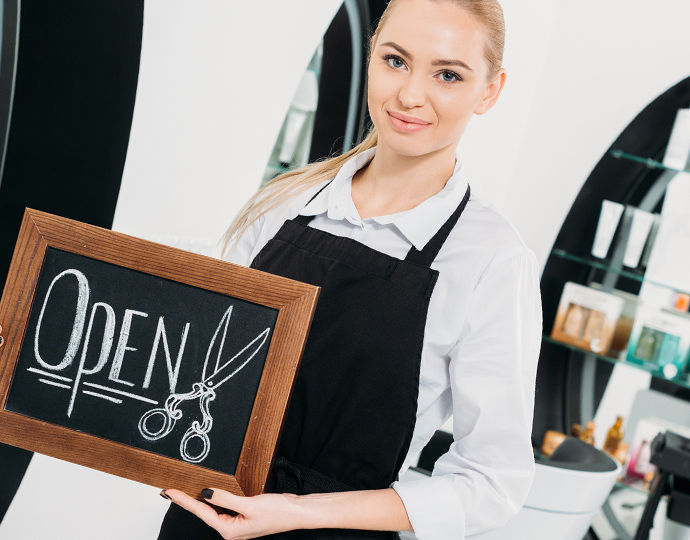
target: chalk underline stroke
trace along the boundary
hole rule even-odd
[[[67,382],[72,382],[72,379],[70,378],[54,374],[46,371],[31,367],[30,367],[26,370],[32,372],[42,375],[54,378],[58,380],[64,381]]]
[[[67,385],[53,381],[41,378],[39,378],[39,381],[46,384],[63,388],[70,389],[72,388],[68,385]]]
[[[117,389],[94,383],[88,382],[83,382],[82,384],[102,390],[111,392],[151,404],[158,405],[158,401],[135,394]],[[61,381],[72,382],[72,379],[45,372],[31,367],[26,370],[33,372],[52,377]],[[73,390],[72,386],[42,378],[38,378],[39,382],[53,386]],[[121,404],[123,400],[93,392],[83,391],[83,393],[106,399],[109,401]]]
[[[123,401],[122,399],[116,398],[95,392],[90,391],[86,390],[82,390],[82,393],[88,395],[101,398],[115,403],[120,405]]]

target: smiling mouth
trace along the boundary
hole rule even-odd
[[[429,123],[419,123],[423,121],[412,122],[408,122],[394,115],[387,111],[387,114],[392,125],[397,131],[405,133],[416,132],[422,130],[432,124]]]

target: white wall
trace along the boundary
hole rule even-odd
[[[124,232],[179,245],[215,242],[237,209],[257,187],[286,110],[303,71],[340,1],[336,0],[255,0],[251,2],[151,0],[146,2],[141,70],[131,138],[114,227]],[[503,0],[508,28],[506,63],[509,79],[500,103],[484,117],[474,118],[461,144],[460,154],[476,192],[502,210],[516,225],[543,263],[565,215],[586,177],[616,136],[647,103],[690,72],[687,52],[690,48],[690,1],[665,0],[652,4],[638,0],[580,0]],[[0,538],[14,540],[50,537],[82,539],[153,538],[166,505],[152,488],[37,455],[0,530]]]
[[[483,118],[475,118],[476,129],[464,145],[463,154],[475,183],[514,223],[544,264],[562,222],[587,176],[617,136],[647,104],[671,86],[690,75],[690,35],[686,23],[690,14],[690,3],[685,0],[663,0],[652,4],[641,0],[585,0],[576,2],[545,0],[503,0],[508,30],[507,40],[506,67],[512,79],[505,88],[505,101]]]
[[[219,238],[238,209],[258,187],[271,151],[289,105],[303,73],[324,33],[341,4],[340,0],[268,0],[245,2],[218,0],[187,2],[180,0],[152,0],[145,3],[141,66],[129,146],[113,229],[167,243],[181,245],[213,242]]]

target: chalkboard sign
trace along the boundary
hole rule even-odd
[[[26,211],[0,307],[0,323],[5,345],[0,351],[0,441],[161,487],[178,487],[196,494],[209,485],[223,486],[239,494],[257,494],[264,489],[319,290],[312,286],[32,210]]]

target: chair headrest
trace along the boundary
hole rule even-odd
[[[567,469],[591,472],[609,472],[615,470],[618,466],[612,457],[590,444],[568,435],[567,437],[556,449],[546,461],[542,462],[545,465]]]

